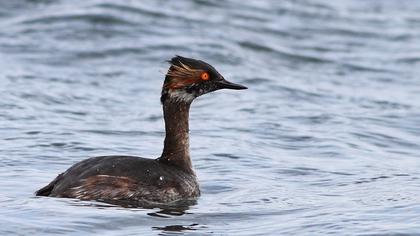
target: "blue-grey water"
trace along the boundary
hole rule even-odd
[[[177,1],[47,0],[4,0],[0,5],[0,235],[54,235],[59,234],[134,235],[161,234],[214,235],[420,235],[420,2],[408,0],[349,0],[247,1],[231,0],[215,1],[193,0]],[[35,197],[33,193],[71,165],[88,157],[99,155],[119,154],[158,157],[162,148],[164,127],[159,99],[161,86],[168,64],[164,61],[176,54],[202,59],[212,64],[229,80],[246,85],[250,89],[242,91],[220,91],[201,97],[194,102],[190,115],[191,153],[202,191],[197,204],[183,210],[137,209],[66,199]]]

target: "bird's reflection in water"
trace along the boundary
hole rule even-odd
[[[131,210],[151,210],[153,211],[146,214],[153,217],[168,218],[181,216],[189,214],[193,214],[188,212],[191,206],[198,204],[196,200],[182,200],[169,204],[165,205],[159,204],[146,204],[142,202],[122,201],[117,201],[113,202],[107,201],[83,201],[76,199],[69,199],[72,205],[80,206],[84,206],[95,207],[99,209],[114,208],[124,209],[128,208]],[[177,232],[192,231],[198,230],[200,228],[206,228],[205,226],[194,223],[190,223],[192,224],[184,225],[179,224],[160,226],[153,226],[152,229],[162,231],[162,234]]]
[[[191,205],[196,205],[197,201],[195,200],[182,200],[173,203],[169,205],[165,205],[155,206],[160,209],[159,210],[155,212],[151,212],[147,214],[150,216],[166,218],[170,218],[172,216],[181,216],[185,214],[192,214],[187,212],[188,208],[189,210]]]
[[[189,207],[196,204],[196,200],[182,200],[184,201],[179,201],[172,205],[168,206],[162,207],[157,211],[149,213],[147,214],[150,216],[164,218],[170,218],[174,216],[181,216],[187,214],[193,214],[186,211],[191,208]],[[190,223],[192,224],[184,225],[178,224],[152,227],[153,230],[158,230],[162,231],[163,234],[173,232],[177,232],[192,231],[197,230],[197,227],[201,227],[196,223]]]
[[[192,206],[197,204],[197,200],[181,200],[168,204],[157,204],[145,202],[133,201],[126,201],[122,200],[114,201],[106,200],[108,201],[102,201],[101,199],[94,201],[85,201],[77,199],[67,199],[71,205],[80,206],[91,206],[99,208],[109,208],[109,207],[113,208],[117,207],[128,208],[135,210],[136,209],[160,209],[156,212],[148,213],[148,215],[162,217],[161,214],[168,215],[168,217],[173,216],[180,216],[188,213],[185,212]]]
[[[187,226],[179,225],[171,225],[159,227],[152,227],[152,229],[156,230],[160,230],[164,232],[176,232],[191,231],[198,230],[195,228],[193,228],[199,225],[197,224],[192,224]]]

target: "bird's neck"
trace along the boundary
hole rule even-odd
[[[165,124],[165,128],[166,134],[164,142],[164,148],[161,156],[159,160],[167,164],[175,166],[187,172],[193,173],[191,161],[189,151],[189,111],[191,103],[172,99],[168,98],[163,103],[163,111]]]

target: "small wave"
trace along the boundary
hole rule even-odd
[[[102,13],[85,13],[83,14],[75,14],[67,15],[63,14],[59,15],[50,15],[40,16],[22,20],[20,23],[25,24],[47,24],[60,23],[64,23],[68,24],[70,22],[84,22],[93,24],[116,25],[133,25],[134,23],[119,17],[107,14]]]
[[[93,6],[96,8],[98,8],[112,10],[116,10],[120,12],[121,13],[132,13],[137,14],[142,16],[161,17],[169,17],[163,12],[155,11],[154,11],[150,9],[146,9],[138,7],[136,7],[132,5],[125,5],[113,3],[101,3]]]
[[[97,130],[90,130],[86,129],[88,130],[78,130],[81,132],[88,133],[105,135],[116,136],[134,136],[149,135],[152,133],[150,132],[138,131],[128,130],[130,131],[112,130],[103,130],[105,129]]]
[[[420,61],[420,56],[408,56],[404,57],[395,59],[395,61],[401,63],[414,64],[418,64]]]
[[[245,42],[238,42],[239,46],[259,52],[272,53],[274,53],[281,57],[287,59],[291,60],[290,59],[304,62],[319,63],[329,63],[333,62],[332,60],[324,58],[307,55],[305,55],[297,53],[290,52],[285,49],[281,50],[281,49],[263,45],[255,42],[243,41]]]

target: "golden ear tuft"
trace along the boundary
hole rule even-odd
[[[209,80],[210,77],[208,73],[207,72],[203,72],[200,77],[201,77],[202,80]]]

